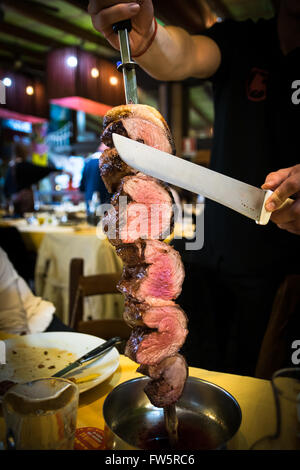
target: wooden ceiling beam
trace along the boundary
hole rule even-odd
[[[34,50],[31,49],[19,44],[0,40],[0,50],[2,50],[8,52],[13,55],[17,57],[21,57],[25,56],[30,57],[38,61],[43,62],[46,58],[46,54],[42,52]]]
[[[39,64],[32,61],[26,59],[26,60],[22,59],[20,64],[16,64],[16,60],[6,55],[3,55],[0,49],[0,67],[6,69],[9,73],[9,71],[18,73],[22,73],[36,77],[42,78],[45,77],[45,71],[44,67]]]
[[[63,0],[64,2],[69,4],[73,6],[86,12],[87,12],[88,8],[89,0]]]
[[[1,32],[14,37],[19,38],[24,40],[50,48],[52,47],[56,48],[61,47],[65,45],[64,43],[53,38],[41,35],[29,30],[13,24],[3,22],[1,25]]]
[[[86,29],[84,29],[61,18],[47,13],[37,5],[37,8],[32,8],[31,5],[24,0],[1,0],[1,3],[8,9],[13,10],[20,14],[40,23],[72,35],[84,41],[87,41],[107,48],[113,50],[107,41],[101,36]]]

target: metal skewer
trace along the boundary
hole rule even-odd
[[[129,33],[132,28],[130,20],[125,20],[120,22],[113,25],[113,29],[115,33],[118,33],[120,45],[121,61],[122,62],[118,65],[118,69],[121,69],[123,73],[124,84],[126,103],[129,104],[138,104],[137,85],[135,68],[136,62],[132,61],[131,54],[129,38]]]
[[[175,404],[164,407],[164,419],[166,428],[168,435],[169,441],[171,448],[175,448],[178,441],[178,420],[176,412],[176,408]]]
[[[131,58],[131,54],[129,38],[129,33],[132,28],[130,20],[124,20],[112,26],[115,33],[118,33],[120,45],[121,62],[118,66],[118,69],[122,69],[123,74],[126,104],[138,104],[137,85],[135,67],[135,63]],[[178,439],[178,422],[175,405],[171,405],[164,408],[164,414],[165,424],[169,439],[170,445],[173,449],[175,447]]]

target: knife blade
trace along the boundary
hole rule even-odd
[[[52,376],[53,377],[61,377],[65,375],[69,372],[80,367],[87,362],[89,362],[98,358],[102,355],[106,353],[114,347],[118,343],[122,342],[122,339],[119,337],[113,337],[101,345],[95,348],[87,353]]]
[[[267,191],[248,184],[180,158],[141,143],[113,133],[113,139],[114,145],[123,161],[129,165],[145,174],[200,195],[221,204],[254,220],[261,225],[267,224],[272,213],[265,210],[265,202],[272,193],[272,191]]]
[[[117,23],[113,25],[114,32],[118,34],[120,46],[121,62],[118,67],[118,69],[122,69],[123,74],[126,104],[137,104],[138,102],[137,85],[135,67],[135,63],[131,57],[131,52],[129,38],[129,33],[132,27],[130,20],[126,20]]]

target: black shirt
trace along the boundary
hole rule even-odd
[[[300,132],[299,123],[300,105],[294,105],[291,100],[292,90],[291,85],[293,81],[300,78],[299,61],[299,49],[286,56],[281,53],[275,20],[259,20],[256,24],[251,20],[240,22],[229,20],[216,24],[204,33],[217,43],[221,51],[221,64],[217,72],[211,79],[213,84],[215,113],[214,138],[211,159],[211,169],[258,187],[262,185],[268,172],[295,165],[300,162],[299,151],[296,135]],[[210,200],[206,200],[205,215],[205,237],[203,250],[192,254],[193,261],[201,261],[209,265],[218,266],[225,271],[232,273],[259,273],[271,269],[278,269],[290,272],[299,270],[299,261],[296,256],[300,246],[300,237],[280,229],[272,222],[265,226],[259,226],[254,221]]]
[[[6,197],[10,197],[11,195],[16,193],[21,190],[26,188],[30,188],[33,184],[37,184],[41,180],[46,177],[52,172],[59,171],[54,167],[46,166],[48,167],[39,166],[27,161],[21,161],[23,162],[18,162],[8,168],[5,181],[4,190]]]

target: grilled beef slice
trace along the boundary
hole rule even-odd
[[[103,127],[102,142],[109,147],[113,147],[112,133],[116,133],[161,150],[175,154],[175,149],[174,142],[171,135],[170,130],[166,122],[157,110],[147,105],[131,105],[130,104],[116,107],[109,111],[104,118],[103,123]]]
[[[146,240],[144,246],[141,242],[139,247],[145,246],[143,250],[143,258],[138,256],[136,266],[130,266],[125,264],[118,288],[123,294],[140,302],[145,302],[154,305],[160,305],[175,299],[180,295],[184,276],[184,268],[179,253],[171,246],[157,240]],[[138,266],[142,267],[139,270]]]
[[[150,401],[155,407],[165,407],[176,403],[182,395],[185,383],[188,376],[188,368],[185,359],[179,353],[163,360],[162,362],[153,366],[142,365],[136,370],[141,373],[148,376],[152,379],[146,386],[144,390]]]
[[[187,327],[187,317],[177,304],[169,304],[155,307],[149,306],[147,309],[141,310],[141,322],[145,328],[139,326],[134,327],[125,352],[128,356],[136,362],[142,364],[154,365],[160,362],[167,357],[174,355],[182,346],[186,338],[188,332]],[[135,312],[130,316],[128,309],[125,315],[133,324]]]
[[[148,239],[164,239],[170,234],[173,228],[173,199],[171,194],[166,186],[155,179],[151,177],[138,173],[138,174],[124,177],[121,182],[117,191],[114,195],[111,202],[113,206],[109,212],[102,220],[104,230],[113,245],[132,243],[141,238]]]

